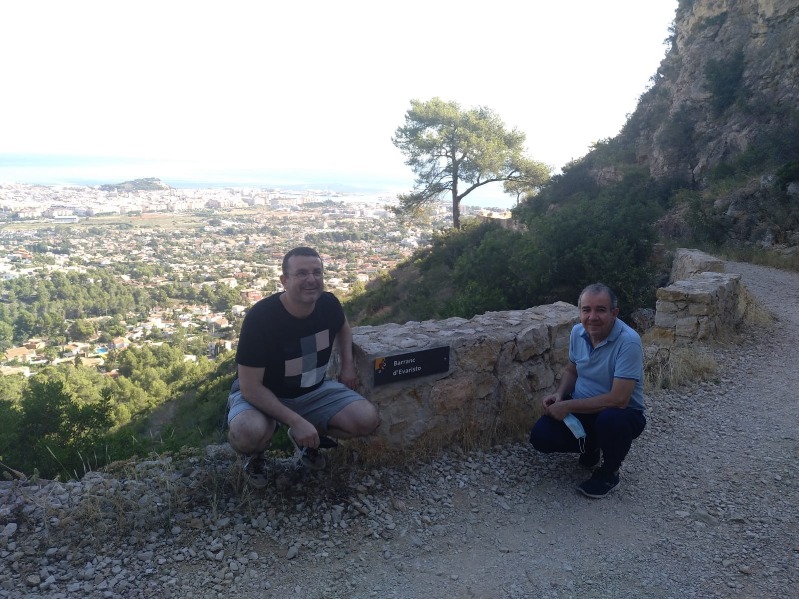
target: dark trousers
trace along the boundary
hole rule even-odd
[[[587,435],[585,446],[586,454],[601,449],[604,460],[601,468],[608,473],[616,472],[629,451],[633,440],[641,434],[646,424],[645,416],[638,410],[630,409],[608,408],[594,414],[574,414],[582,423]],[[580,453],[578,441],[564,423],[544,414],[535,424],[530,433],[530,441],[535,449],[544,453],[564,452],[569,453]]]

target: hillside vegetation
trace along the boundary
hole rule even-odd
[[[756,2],[682,1],[677,9],[670,49],[617,138],[598,141],[586,156],[572,163],[514,209],[514,228],[466,223],[462,231],[442,232],[430,248],[423,249],[396,270],[369,284],[364,292],[347,306],[354,325],[475,315],[486,311],[522,308],[558,300],[575,302],[580,288],[598,279],[618,290],[623,317],[638,308],[654,306],[655,289],[663,282],[668,263],[653,257],[658,243],[667,249],[685,244],[730,256],[799,270],[799,18],[797,3],[786,0],[770,2],[768,11]]]
[[[104,191],[109,191],[128,192],[136,190],[141,191],[157,191],[170,189],[170,186],[155,178],[142,178],[115,184],[109,184],[101,185],[100,189]]]

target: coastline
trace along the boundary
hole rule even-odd
[[[51,187],[68,186],[94,187],[145,178],[156,178],[175,189],[278,189],[292,191],[321,191],[332,195],[358,195],[379,197],[394,196],[411,190],[414,181],[382,173],[328,172],[316,170],[253,168],[210,164],[198,162],[115,157],[94,157],[59,155],[40,155],[0,154],[0,184],[14,184]],[[463,199],[462,205],[479,208],[509,209],[515,205],[515,198],[503,193],[499,185],[495,184],[493,189],[479,188]]]

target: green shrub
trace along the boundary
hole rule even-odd
[[[787,187],[790,183],[799,181],[799,160],[796,160],[783,165],[776,173],[778,187],[783,191],[786,191]]]
[[[727,231],[719,216],[714,214],[711,205],[703,200],[701,196],[697,195],[690,199],[686,216],[686,220],[691,230],[691,240],[698,243],[717,245],[721,245],[726,238]]]
[[[596,199],[567,207],[554,215],[540,220],[531,226],[541,252],[536,261],[541,272],[532,274],[539,282],[537,293],[539,299],[548,301],[561,300],[575,303],[579,293],[586,284],[600,281],[610,286],[617,294],[625,317],[637,307],[654,304],[654,284],[656,270],[651,260],[652,250],[655,235],[651,225],[659,211],[651,200],[629,201],[608,191],[599,195]]]
[[[745,65],[743,49],[739,49],[726,59],[708,59],[704,71],[709,90],[712,94],[711,105],[715,114],[720,115],[742,95],[741,83]]]

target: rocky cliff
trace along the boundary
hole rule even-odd
[[[671,48],[653,79],[654,85],[643,97],[626,133],[634,136],[638,160],[649,164],[651,174],[656,177],[675,177],[701,183],[709,169],[729,161],[769,137],[796,129],[799,104],[799,4],[794,0],[681,0],[676,14]]]
[[[799,265],[799,2],[795,0],[680,0],[671,31],[670,48],[618,137],[597,142],[590,154],[566,166],[541,192],[529,196],[516,214],[521,221],[535,224],[537,217],[604,196],[619,204],[656,205],[656,231],[662,240],[686,244],[744,247],[744,255],[759,245],[786,256],[775,261],[788,267]]]

